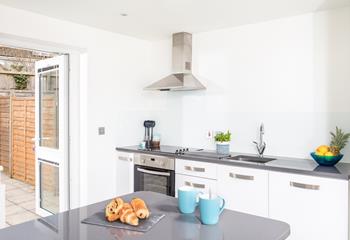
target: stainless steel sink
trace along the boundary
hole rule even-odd
[[[260,157],[244,155],[236,155],[238,156],[229,157],[225,159],[240,161],[250,162],[259,163],[266,163],[277,159],[273,158],[270,158]]]

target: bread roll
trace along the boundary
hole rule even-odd
[[[136,215],[132,207],[129,203],[124,203],[122,208],[120,211],[120,220],[122,223],[126,223],[131,225],[136,226],[139,224],[139,220]]]
[[[131,201],[131,205],[138,218],[143,219],[148,218],[150,214],[148,209],[145,203],[142,199],[138,198],[135,198]]]
[[[106,219],[110,222],[112,222],[118,220],[120,217],[120,212],[122,208],[124,203],[123,199],[119,198],[115,198],[107,205],[105,209],[105,213]]]

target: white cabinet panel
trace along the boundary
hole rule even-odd
[[[184,174],[187,175],[200,177],[213,179],[217,179],[217,164],[203,162],[197,161],[186,160],[180,159],[176,159],[176,173]]]
[[[177,197],[177,190],[179,187],[186,186],[191,186],[203,193],[209,193],[210,188],[213,194],[217,194],[217,181],[215,180],[203,178],[196,177],[185,175],[180,174],[176,174],[175,183],[176,195]]]
[[[271,218],[287,222],[291,227],[291,235],[289,240],[307,240],[311,239],[324,240],[334,239],[339,240],[348,240],[348,181],[326,178],[314,177],[295,174],[291,174],[274,172],[269,172],[269,212]]]
[[[116,196],[127,194],[134,192],[134,162],[133,164],[134,155],[131,153],[121,152],[117,152],[116,167]]]
[[[248,168],[235,167],[220,165],[218,168],[218,194],[226,200],[226,208],[229,209],[251,214],[268,217],[268,172],[264,170],[260,170]]]

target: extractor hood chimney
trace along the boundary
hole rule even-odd
[[[144,88],[146,90],[171,91],[181,91],[198,90],[202,90],[206,89],[204,85],[192,74],[192,34],[183,32],[173,34],[172,41],[172,71],[173,73],[162,79]]]

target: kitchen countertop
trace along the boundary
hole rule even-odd
[[[184,159],[196,161],[200,161],[228,165],[252,168],[268,170],[281,172],[301,174],[322,177],[334,178],[337,179],[350,180],[350,163],[339,162],[338,164],[333,167],[320,166],[315,162],[311,159],[303,159],[283,157],[269,156],[264,157],[272,157],[277,159],[264,164],[260,163],[245,162],[226,159],[219,159],[208,156],[209,157],[197,157],[193,156],[179,155],[172,153],[162,152],[162,147],[157,151],[141,150],[136,146],[128,146],[126,147],[117,147],[116,150],[125,152],[138,153],[166,156],[172,157],[176,157],[176,159]],[[231,156],[242,155],[247,155],[256,156],[256,155],[241,153],[231,153]]]
[[[136,192],[123,197],[124,200],[129,201],[134,197],[140,197],[144,199],[152,212],[164,213],[165,217],[147,233],[142,233],[138,232],[92,225],[82,224],[80,221],[95,213],[103,210],[105,206],[109,201],[102,202],[39,219],[28,222],[0,230],[0,239],[15,240],[31,239],[40,240],[119,240],[132,240],[136,239],[143,240],[155,240],[159,239],[176,240],[184,239],[199,240],[245,239],[254,240],[284,240],[290,235],[290,228],[288,224],[283,222],[229,210],[224,210],[217,225],[202,225],[198,219],[198,213],[182,215],[178,211],[176,198],[152,192]]]

